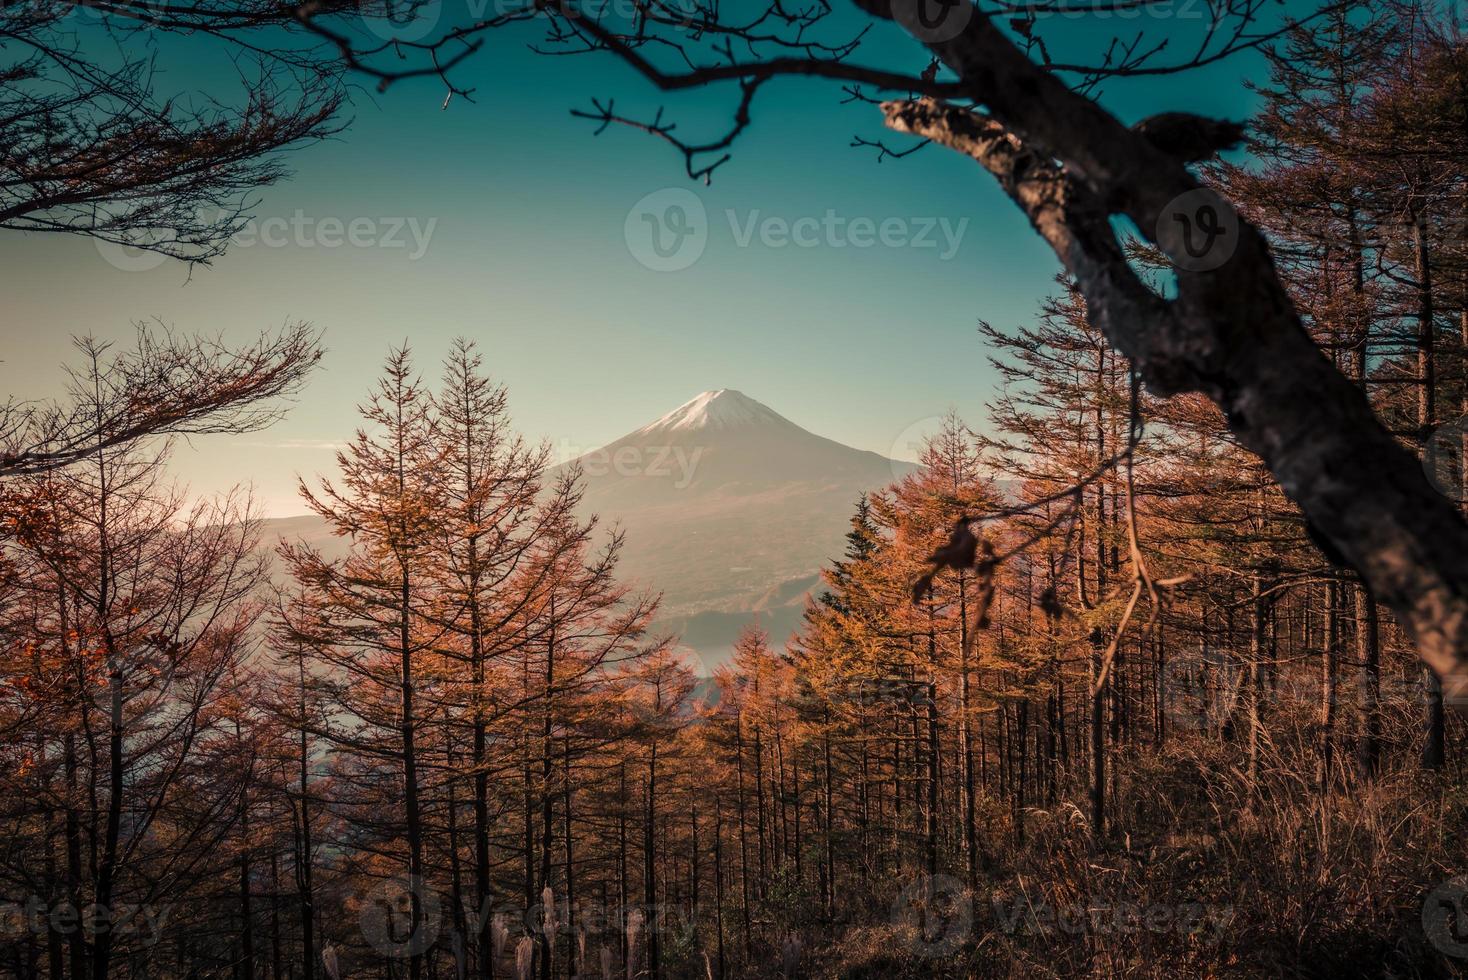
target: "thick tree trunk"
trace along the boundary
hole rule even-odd
[[[1247,747],[1247,776],[1250,789],[1257,791],[1263,734],[1262,720],[1263,668],[1263,637],[1265,609],[1261,576],[1256,572],[1250,579],[1250,629],[1249,656],[1244,677],[1245,691],[1246,719],[1248,724]]]
[[[756,894],[761,900],[765,900],[768,877],[767,846],[769,843],[766,824],[766,799],[764,774],[762,726],[756,722],[753,727],[753,737],[752,748],[754,755],[755,815],[758,850],[758,879],[756,885]]]
[[[251,879],[252,870],[250,857],[248,789],[251,777],[247,776],[241,791],[238,812],[238,820],[240,828],[240,853],[238,859],[238,887],[240,923],[240,950],[239,973],[243,980],[255,980],[255,958]],[[236,736],[240,736],[240,728],[236,722]]]
[[[482,613],[479,602],[478,551],[477,541],[471,538],[468,548],[470,576],[469,595],[471,677],[473,686],[472,700],[473,828],[476,948],[478,976],[484,980],[492,980],[495,969],[493,951],[490,872],[489,796],[487,764],[487,723],[484,708],[485,668]]]
[[[1022,846],[1025,840],[1025,827],[1026,785],[1028,776],[1029,702],[1027,698],[1020,700],[1016,708],[1016,722],[1018,754],[1014,817],[1017,841]]]
[[[722,835],[722,802],[720,796],[715,796],[715,826],[714,830],[715,864],[715,925],[717,940],[717,980],[722,980],[725,976],[725,951],[723,918],[724,900],[724,885]]]
[[[936,683],[930,679],[924,685],[926,729],[926,763],[925,772],[926,794],[924,814],[925,871],[930,876],[936,875],[938,870],[939,787],[941,750],[939,733]]]
[[[416,746],[416,721],[414,701],[414,673],[410,629],[411,580],[405,565],[400,580],[399,650],[401,671],[401,734],[403,753],[404,803],[408,849],[408,871],[411,900],[409,974],[410,980],[421,980],[424,957],[417,941],[424,918],[421,891],[424,886],[423,835],[419,797]]]
[[[552,855],[554,832],[553,794],[551,790],[554,762],[552,750],[556,647],[555,624],[555,604],[553,598],[550,607],[551,626],[547,644],[544,680],[545,696],[542,717],[541,746],[541,784],[540,788],[541,820],[541,854],[539,878],[543,897],[545,889],[551,887]],[[541,980],[551,980],[556,937],[541,928],[539,942],[540,974]]]
[[[68,732],[63,741],[63,761],[67,784],[67,806],[64,819],[66,840],[67,884],[68,899],[74,908],[82,908],[82,829],[76,802],[79,793],[77,753],[74,734]],[[69,967],[72,980],[85,980],[87,973],[86,942],[80,930],[74,930],[67,936]]]
[[[464,895],[458,808],[459,802],[454,780],[447,780],[445,788],[445,828],[450,869],[450,895],[451,905],[449,917],[453,927],[451,951],[455,958],[456,974],[455,980],[460,976],[466,976],[469,935]],[[457,772],[458,759],[451,747],[445,754],[450,771]],[[452,733],[446,729],[444,735],[446,745],[452,745]]]
[[[48,900],[54,902],[63,892],[58,887],[59,870],[55,854],[56,840],[55,811],[48,809],[46,816],[45,862],[46,879],[49,886]],[[48,928],[46,932],[47,946],[48,980],[65,980],[64,950],[61,933],[53,928]]]
[[[643,843],[644,857],[644,903],[646,911],[648,958],[647,966],[651,980],[659,980],[661,967],[659,934],[661,927],[657,898],[657,867],[655,842],[657,775],[657,747],[654,742],[649,752],[648,775],[646,786],[646,806],[643,823],[644,835]]]
[[[577,894],[576,888],[575,861],[573,850],[573,791],[571,773],[571,747],[568,739],[563,745],[564,829],[565,857],[565,886],[566,927],[569,938],[569,952],[566,975],[574,977],[583,966],[578,940],[576,904]]]
[[[1455,508],[1430,486],[1418,462],[1380,424],[1363,395],[1312,343],[1274,269],[1263,237],[1185,167],[1018,49],[989,17],[972,17],[956,35],[929,45],[987,114],[925,98],[884,104],[888,125],[967,153],[994,175],[1076,279],[1092,318],[1116,348],[1132,359],[1150,389],[1160,396],[1199,391],[1220,406],[1241,443],[1259,456],[1342,562],[1356,569],[1413,639],[1423,660],[1444,678],[1450,700],[1468,692],[1468,528]],[[1176,298],[1163,298],[1148,288],[1127,263],[1111,220],[1123,213],[1174,261]],[[1186,235],[1207,208],[1223,232],[1208,241],[1202,265],[1188,252]],[[857,0],[874,17],[917,16],[918,0]]]
[[[619,920],[622,926],[618,931],[621,950],[621,960],[624,965],[630,962],[632,951],[628,938],[627,920],[631,912],[630,903],[628,818],[627,814],[629,802],[627,779],[627,764],[624,760],[619,766],[618,847]]]
[[[1337,675],[1338,667],[1341,605],[1340,600],[1341,583],[1334,575],[1326,584],[1327,595],[1326,616],[1326,638],[1321,657],[1321,697],[1319,723],[1319,766],[1316,780],[1323,794],[1329,791],[1334,763],[1335,729],[1337,702]]]
[[[690,825],[690,846],[689,850],[690,862],[689,884],[690,888],[690,906],[691,920],[695,923],[699,921],[700,907],[700,860],[698,811],[696,804],[692,807]]]
[[[1109,674],[1102,678],[1102,656],[1106,638],[1098,628],[1092,631],[1090,727],[1092,772],[1091,792],[1092,828],[1098,839],[1105,831],[1106,782],[1107,778],[1106,717],[1108,692],[1115,679]],[[1095,569],[1095,600],[1098,604],[1105,599],[1107,584],[1104,538],[1105,517],[1104,502],[1104,488],[1098,484],[1096,488],[1095,521],[1096,554]],[[1095,423],[1096,443],[1095,449],[1097,461],[1105,458],[1106,448],[1100,405],[1098,400]],[[1098,369],[1097,392],[1102,389]],[[1078,567],[1084,561],[1078,558]]]
[[[271,943],[271,980],[284,980],[282,944],[282,933],[279,910],[281,887],[278,852],[271,852],[271,881],[272,885],[270,905]]]
[[[752,955],[751,919],[749,877],[749,862],[747,836],[746,801],[743,755],[742,714],[736,720],[737,824],[740,852],[741,916],[746,960]]]
[[[1361,665],[1360,686],[1363,728],[1359,751],[1359,762],[1363,775],[1369,779],[1377,775],[1380,769],[1381,742],[1379,618],[1375,600],[1363,586],[1356,588],[1357,648]]]
[[[1106,748],[1105,743],[1105,703],[1106,685],[1098,684],[1102,646],[1102,637],[1099,631],[1094,631],[1091,640],[1092,651],[1090,661],[1090,755],[1091,769],[1090,802],[1092,831],[1098,839],[1105,833]]]
[[[969,889],[976,890],[978,882],[978,847],[977,843],[973,737],[971,727],[971,673],[967,600],[967,571],[962,569],[959,574],[959,639],[960,661],[959,692],[959,734],[961,767],[964,849]]]
[[[1417,391],[1417,432],[1419,445],[1424,454],[1435,420],[1436,373],[1435,366],[1435,315],[1433,291],[1433,271],[1427,238],[1426,221],[1422,215],[1414,215],[1412,219],[1414,267],[1418,303],[1417,314],[1418,330],[1416,342]],[[1424,724],[1425,737],[1421,760],[1422,767],[1432,770],[1440,769],[1445,763],[1445,722],[1442,686],[1429,666],[1422,671],[1426,700]]]
[[[110,677],[110,722],[108,736],[108,767],[107,772],[108,800],[102,846],[101,860],[98,866],[94,889],[95,903],[105,916],[114,908],[114,889],[118,863],[123,796],[126,776],[123,754],[123,702],[121,666],[109,634],[106,638]],[[92,980],[108,980],[114,931],[109,928],[99,932],[92,944]]]
[[[311,825],[309,774],[309,736],[305,726],[306,710],[306,687],[303,657],[298,666],[299,671],[301,728],[298,733],[299,743],[298,775],[300,784],[300,822],[295,871],[299,903],[299,914],[302,937],[302,980],[313,980],[316,962],[314,938],[313,851]]]
[[[834,914],[835,869],[832,753],[830,735],[828,731],[823,734],[822,744],[823,764],[823,792],[824,828],[823,843],[822,905],[827,923],[833,921]],[[826,718],[829,725],[829,710]]]

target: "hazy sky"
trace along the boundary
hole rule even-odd
[[[494,377],[508,385],[518,427],[566,454],[592,449],[653,419],[707,388],[737,388],[812,431],[860,448],[910,457],[914,431],[952,406],[977,425],[994,382],[974,327],[979,318],[1007,326],[1027,321],[1051,286],[1056,261],[986,174],[954,153],[934,147],[895,163],[849,146],[853,134],[882,135],[874,106],[842,104],[839,86],[793,79],[767,86],[755,104],[753,125],[709,187],[687,181],[677,154],[642,133],[614,129],[594,138],[592,125],[568,114],[594,96],[616,96],[618,111],[641,114],[664,104],[688,138],[722,134],[735,93],[725,88],[667,98],[606,58],[541,58],[526,51],[524,38],[492,42],[461,75],[478,93],[441,111],[442,92],[429,82],[405,84],[382,96],[359,92],[346,134],[291,156],[294,177],[262,193],[248,237],[211,267],[190,271],[175,262],[138,270],[137,256],[105,257],[89,239],[0,233],[6,295],[0,389],[26,399],[56,391],[74,333],[126,339],[135,320],[157,318],[180,329],[243,337],[290,320],[307,320],[326,330],[326,362],[286,421],[259,435],[206,438],[177,451],[177,471],[200,493],[250,481],[271,516],[299,513],[294,476],[330,466],[331,445],[352,432],[356,406],[390,345],[410,340],[425,374],[433,376],[452,336],[478,339]],[[1251,104],[1240,80],[1260,65],[1245,57],[1189,78],[1114,86],[1104,99],[1128,120],[1176,108],[1239,118]],[[646,213],[676,219],[669,206],[703,207],[703,232],[667,261],[679,266],[702,244],[696,261],[676,271],[654,271]],[[196,43],[163,40],[162,61],[180,85],[195,85]],[[901,44],[863,56],[920,70],[926,59]],[[1125,34],[1163,22],[1111,25]]]

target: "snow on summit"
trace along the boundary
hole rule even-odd
[[[648,425],[637,431],[636,435],[674,431],[685,432],[709,429],[718,430],[772,424],[794,428],[799,428],[768,407],[736,390],[730,389],[718,389],[704,392]]]

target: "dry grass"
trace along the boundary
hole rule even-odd
[[[1026,844],[995,842],[1000,861],[972,901],[973,920],[959,945],[929,947],[913,927],[883,916],[883,896],[876,896],[868,924],[849,929],[807,958],[810,976],[835,978],[1054,977],[1427,977],[1468,975],[1468,960],[1447,957],[1430,944],[1420,923],[1424,898],[1436,885],[1468,869],[1468,846],[1459,832],[1468,813],[1468,794],[1453,777],[1397,768],[1370,784],[1344,779],[1324,795],[1308,773],[1308,737],[1270,744],[1257,788],[1251,788],[1238,764],[1238,747],[1189,735],[1161,753],[1119,758],[1120,811],[1105,842],[1095,843],[1081,814],[1071,803],[1027,813]]]

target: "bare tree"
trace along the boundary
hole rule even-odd
[[[223,8],[207,4],[180,6],[104,1],[94,4],[23,3],[0,10],[0,230],[77,234],[201,264],[222,253],[248,216],[254,192],[286,174],[278,152],[332,135],[343,99],[339,67],[263,41],[262,31],[290,22],[289,10],[273,3]],[[217,338],[183,338],[160,326],[139,326],[136,349],[109,358],[108,346],[88,337],[77,341],[85,362],[98,367],[72,374],[67,398],[57,402],[0,404],[0,478],[36,473],[75,462],[79,457],[154,435],[249,431],[267,425],[280,414],[265,403],[296,392],[321,354],[315,330],[296,323],[235,348]],[[241,105],[232,107],[202,93],[177,90],[159,93],[158,33],[227,36],[254,59],[253,71],[240,62]]]
[[[97,449],[87,464],[21,482],[8,502],[6,555],[17,567],[20,599],[31,612],[32,660],[6,659],[3,676],[45,693],[61,734],[51,754],[66,761],[66,786],[45,802],[52,812],[66,812],[70,841],[67,872],[73,901],[93,902],[104,923],[91,939],[70,939],[71,976],[104,980],[127,948],[115,947],[126,914],[186,888],[200,875],[216,872],[210,844],[227,830],[243,776],[223,776],[214,760],[220,749],[219,704],[251,649],[251,633],[262,606],[252,597],[263,582],[265,568],[248,499],[242,493],[189,505],[182,491],[164,482],[166,454],[129,446]],[[83,840],[92,859],[83,867],[80,855]]]
[[[264,333],[246,346],[230,347],[218,338],[181,337],[161,325],[139,325],[134,349],[111,355],[111,345],[86,336],[75,341],[86,367],[68,370],[67,398],[37,403],[0,403],[0,479],[43,472],[71,464],[84,457],[153,436],[255,431],[277,421],[283,412],[277,400],[297,394],[321,357],[319,332],[306,323],[294,323],[275,333]]]
[[[191,18],[157,5],[103,2],[83,5],[39,3],[8,5],[0,13],[0,185],[0,229],[80,234],[193,262],[205,262],[221,254],[248,214],[251,193],[285,175],[278,151],[322,139],[336,130],[335,119],[343,99],[336,72],[323,62],[311,67],[261,55],[254,70],[241,67],[242,105],[229,106],[202,94],[157,92],[157,51],[143,31],[193,32],[227,25],[265,27],[271,20],[262,8],[254,18],[241,11]],[[98,43],[99,34],[117,43]]]

